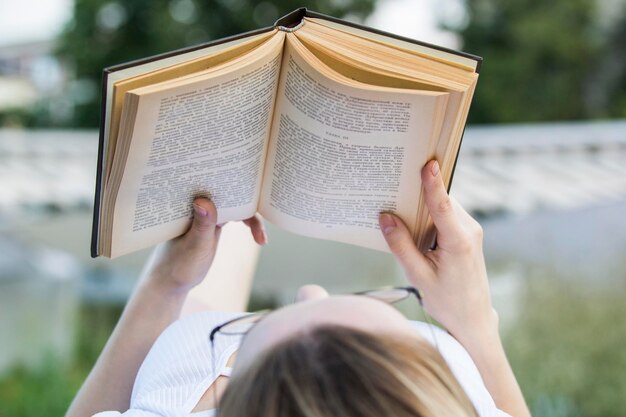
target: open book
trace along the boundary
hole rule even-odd
[[[218,208],[218,223],[248,218],[257,212],[279,227],[303,235],[337,241],[387,251],[377,220],[380,211],[394,212],[404,220],[422,250],[434,243],[434,232],[421,195],[420,170],[429,159],[438,159],[445,182],[450,183],[478,73],[480,58],[379,32],[300,8],[270,27],[208,44],[106,69],[104,75],[103,110],[91,256],[119,256],[183,234],[189,226],[195,196],[208,196]]]

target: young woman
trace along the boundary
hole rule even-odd
[[[199,312],[178,320],[189,290],[203,280],[211,266],[220,234],[215,207],[206,198],[194,201],[194,219],[189,232],[159,248],[101,355],[67,413],[67,417],[88,416],[214,416],[219,405],[219,415],[228,417],[441,416],[501,416],[526,417],[530,415],[504,352],[498,331],[498,317],[491,304],[483,253],[481,227],[446,193],[437,162],[431,161],[421,172],[427,206],[438,232],[438,249],[420,254],[402,220],[388,213],[380,216],[380,228],[394,256],[402,266],[410,287],[393,291],[372,291],[356,295],[330,296],[319,286],[306,286],[299,290],[296,303],[263,316],[238,313]],[[447,333],[428,324],[409,321],[389,304],[399,298],[422,295],[425,310],[447,329]],[[256,242],[263,245],[267,240],[259,217],[246,220]]]

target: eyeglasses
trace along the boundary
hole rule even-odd
[[[434,329],[434,325],[431,318],[424,310],[422,294],[419,290],[413,287],[391,287],[381,289],[358,292],[352,294],[375,299],[390,305],[395,304],[408,298],[414,295],[418,301],[423,315],[428,323],[431,336],[434,343],[435,347],[439,352],[439,346]],[[257,324],[273,310],[264,310],[257,312],[251,313],[232,319],[221,324],[212,329],[209,338],[211,344],[212,362],[212,374],[216,376],[215,351],[214,339],[217,334],[229,336],[241,336],[247,334],[253,326]],[[220,415],[218,410],[217,388],[213,390],[214,402],[218,411],[216,415]]]
[[[387,304],[395,304],[408,298],[414,295],[418,301],[423,315],[429,324],[429,328],[436,348],[438,349],[438,344],[433,327],[432,318],[424,311],[422,294],[419,290],[413,287],[391,287],[374,290],[371,290],[353,293],[353,295],[359,295],[378,300]],[[251,313],[230,320],[219,325],[212,329],[209,338],[213,348],[214,338],[218,333],[223,335],[230,336],[244,335],[249,332],[252,327],[258,323],[273,310],[265,310],[257,312]]]

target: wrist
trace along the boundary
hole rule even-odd
[[[469,322],[463,327],[463,331],[458,334],[453,334],[456,339],[463,345],[468,352],[478,352],[488,350],[493,347],[501,345],[501,340],[499,332],[499,318],[497,312],[493,309],[489,309],[491,310],[479,320]]]
[[[161,299],[165,298],[175,300],[179,299],[184,300],[193,286],[188,284],[181,284],[161,276],[153,272],[140,282],[137,288],[137,292],[142,293],[149,294],[154,297],[157,297]]]
[[[189,250],[176,249],[173,245],[178,245],[179,242],[168,241],[157,246],[153,252],[144,269],[140,283],[150,287],[164,294],[178,295],[182,294],[186,295],[189,291],[201,282],[207,274],[212,257],[208,258],[209,265],[202,265],[207,262],[204,259],[200,261],[189,258]]]
[[[164,295],[185,295],[202,280],[196,278],[197,272],[192,268],[188,268],[188,265],[182,265],[172,258],[168,256],[162,256],[158,247],[154,252],[153,257],[143,272],[140,284]]]

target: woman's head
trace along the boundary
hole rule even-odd
[[[228,417],[326,417],[330,416],[343,417],[394,416],[398,417],[477,416],[471,403],[439,353],[427,342],[414,334],[403,337],[393,333],[377,333],[349,326],[322,324],[300,332],[296,336],[284,338],[264,351],[253,361],[233,376],[220,402],[220,415]]]
[[[279,309],[264,317],[258,324],[254,326],[246,336],[238,352],[236,365],[234,370],[235,374],[246,368],[264,352],[283,341],[324,325],[341,326],[374,333],[382,333],[406,336],[415,334],[414,330],[403,315],[395,308],[381,301],[362,296],[354,295],[328,296],[321,287],[309,286],[305,297],[298,297],[297,302]]]

